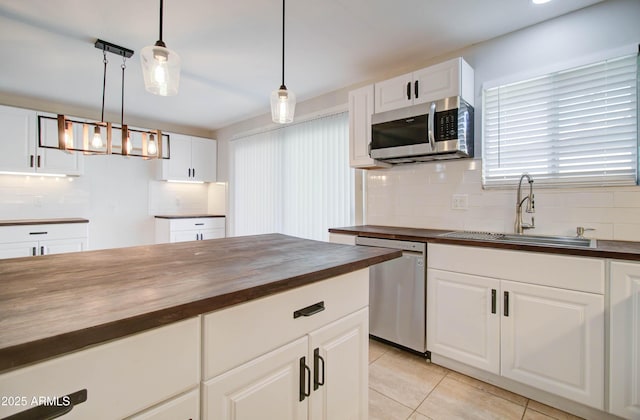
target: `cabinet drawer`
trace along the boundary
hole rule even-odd
[[[0,406],[0,418],[31,408],[32,398],[64,396],[86,388],[87,400],[73,408],[64,419],[110,419],[126,417],[197,386],[200,378],[200,318],[193,318],[59,357],[0,375],[0,395],[26,397],[26,406]]]
[[[200,396],[199,387],[193,390],[143,412],[126,419],[129,420],[187,420],[200,420]]]
[[[0,227],[0,243],[36,241],[55,239],[78,238],[82,238],[87,237],[87,223],[72,223],[70,224],[53,224],[31,225],[9,226]]]
[[[225,217],[204,217],[202,218],[175,219],[170,220],[170,231],[179,230],[210,229],[221,228],[225,227]]]
[[[369,275],[368,269],[363,269],[274,295],[231,307],[205,315],[203,332],[204,348],[204,379],[206,380],[279,347],[331,322],[367,306],[369,301],[368,293]],[[324,310],[313,315],[294,318],[294,312],[320,302],[324,302]]]
[[[604,294],[604,281],[605,265],[603,259],[520,251],[494,249],[477,247],[437,244],[428,244],[428,267],[443,270],[509,280],[554,287],[591,293]]]

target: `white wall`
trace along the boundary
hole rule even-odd
[[[484,83],[518,75],[527,75],[534,72],[622,46],[637,45],[640,41],[640,0],[610,0],[519,31],[435,58],[399,63],[397,69],[391,69],[375,81],[395,76],[458,56],[463,56],[475,70],[476,116],[476,148],[481,151],[481,92]],[[480,182],[480,159],[441,163],[427,163],[365,172],[365,223],[383,225],[453,229],[472,229],[494,231],[512,231],[514,219],[515,191],[483,191]],[[536,234],[574,234],[578,225],[598,228],[591,237],[640,240],[640,187],[625,188],[605,188],[537,190]],[[263,126],[270,120],[264,115],[220,130],[215,134],[219,141],[219,175],[227,181],[228,142],[234,135]],[[312,113],[346,103],[348,91],[364,84],[374,82],[370,80],[299,104],[297,115]],[[451,210],[451,200],[454,193],[463,193],[469,196],[470,210]]]
[[[97,249],[141,245],[154,243],[154,214],[171,214],[208,213],[209,200],[207,184],[181,184],[156,181],[157,167],[161,162],[112,155],[114,156],[85,156],[85,173],[79,177],[55,178],[32,176],[0,175],[0,220],[56,218],[80,217],[89,219],[89,249]]]

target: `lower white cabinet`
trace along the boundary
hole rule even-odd
[[[276,419],[366,419],[368,414],[368,269],[351,273],[206,315],[204,319],[204,349],[202,418],[207,420]]]
[[[6,226],[0,227],[0,259],[54,254],[83,251],[87,249],[88,236],[86,223],[69,223],[67,224],[52,224],[30,225]]]
[[[427,342],[435,362],[439,355],[598,409],[604,410],[604,293],[598,291],[604,288],[604,260],[528,253],[517,251],[491,250],[449,245],[429,244],[428,255],[430,268],[428,269]],[[536,262],[524,266],[518,262],[523,255]],[[570,290],[567,286],[580,287],[581,280],[587,290]],[[554,266],[554,275],[543,271]]]
[[[610,368],[609,382],[610,386],[610,394],[609,408],[612,413],[627,419],[640,419],[640,264],[627,262],[611,261],[610,290],[610,350],[609,354]]]
[[[221,238],[225,238],[225,217],[213,217],[173,218],[156,217],[155,221],[156,237],[156,243],[170,243]]]
[[[190,391],[143,412],[127,418],[127,420],[200,420],[200,390],[198,387]]]
[[[24,399],[10,405],[0,405],[0,419],[37,406],[40,397],[59,397],[63,405],[65,396],[86,389],[86,400],[74,406],[63,418],[67,420],[77,419],[108,420],[125,418],[189,390],[197,389],[200,379],[200,318],[186,320],[120,339],[12,371],[0,375],[0,395],[19,397]],[[142,417],[138,417],[158,419],[167,417]],[[24,418],[41,418],[41,415]],[[171,419],[180,419],[171,415]]]

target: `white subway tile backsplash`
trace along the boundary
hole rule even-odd
[[[380,171],[367,171],[366,223],[373,224],[422,228],[475,230],[501,232],[512,232],[515,218],[516,190],[483,190],[481,183],[481,160],[455,160],[453,161],[398,166]],[[591,227],[597,229],[585,236],[604,239],[640,240],[640,187],[574,188],[543,189],[534,187],[536,229],[526,233],[575,236],[577,226]],[[456,210],[451,208],[452,194],[468,194],[468,210]],[[525,214],[525,221],[529,221],[529,215]]]

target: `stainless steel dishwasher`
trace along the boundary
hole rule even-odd
[[[403,250],[403,257],[375,265],[370,267],[369,323],[370,335],[375,336],[421,353],[426,353],[426,243],[361,237],[356,237],[356,245],[382,247]]]

